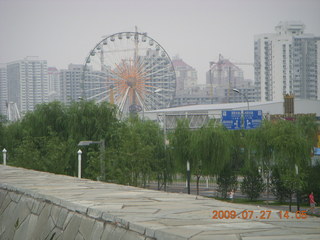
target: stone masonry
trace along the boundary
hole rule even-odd
[[[71,177],[0,165],[0,240],[22,239],[27,240],[46,239],[51,240],[64,239],[123,240],[139,239],[178,240],[255,240],[293,240],[320,239],[320,218],[309,216],[303,219],[294,213],[290,213],[288,218],[280,218],[279,211],[274,209],[265,209],[257,206],[228,203],[207,198],[183,194],[161,192],[108,183],[99,182]],[[213,219],[214,211],[234,211],[238,214],[236,219],[221,218]],[[250,219],[243,219],[244,211],[251,211],[255,215]],[[271,212],[270,218],[264,219],[260,218],[262,212],[267,210]]]

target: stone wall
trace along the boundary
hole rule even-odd
[[[107,213],[73,204],[54,198],[6,185],[0,183],[0,239],[5,240],[9,240],[13,239],[20,240],[22,239],[27,240],[43,239],[50,240],[65,239],[70,240],[74,239],[81,240],[87,239],[98,240],[106,239],[151,240],[152,238],[146,237],[144,233],[137,227],[136,229],[128,223],[120,219],[116,219],[111,215]]]

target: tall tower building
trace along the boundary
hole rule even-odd
[[[60,101],[61,101],[65,103],[70,103],[73,101],[77,101],[82,95],[81,88],[81,84],[83,72],[83,67],[85,66],[78,64],[69,64],[68,69],[60,70],[60,76],[59,74],[60,82]]]
[[[7,84],[7,70],[5,65],[0,65],[0,115],[4,115],[3,116],[7,115],[7,107],[6,107],[8,99]]]
[[[220,87],[225,86],[223,87],[237,88],[239,84],[240,85],[243,84],[244,80],[243,71],[237,66],[231,62],[227,59],[225,59],[220,53],[218,62],[210,62],[210,68],[206,75],[206,83],[209,85],[213,85],[214,87],[218,86]]]
[[[210,66],[209,70],[206,74],[206,83],[208,91],[212,98],[216,98],[218,102],[228,103],[233,102],[242,102],[247,100],[251,102],[256,101],[255,92],[255,88],[250,80],[245,80],[244,77],[243,70],[237,66],[229,60],[225,58],[220,54],[218,62],[210,62]],[[232,89],[238,89],[240,93],[235,93]]]
[[[16,103],[19,111],[22,113],[29,111],[33,111],[36,105],[41,103],[48,102],[48,83],[47,60],[41,60],[37,57],[26,57],[25,59],[12,62],[7,64],[8,91],[8,101]]]
[[[316,100],[320,98],[319,85],[320,81],[317,69],[319,69],[319,46],[320,38],[313,35],[304,33],[305,25],[300,22],[281,22],[275,27],[276,33],[256,35],[254,42],[254,55],[255,77],[255,84],[257,93],[262,101],[276,101],[283,100],[284,94],[294,94],[296,98]]]
[[[48,76],[49,92],[49,96],[48,96],[50,103],[51,101],[60,100],[60,87],[59,72],[57,68],[53,67],[49,67],[48,70]]]
[[[176,92],[178,93],[181,91],[195,87],[197,84],[197,71],[192,67],[186,63],[181,59],[178,57],[174,57],[172,61],[173,65],[175,69],[176,77]]]

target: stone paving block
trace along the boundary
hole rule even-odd
[[[82,220],[80,216],[77,214],[73,214],[70,221],[65,228],[63,234],[63,239],[75,239],[76,235],[77,237],[79,226],[80,228],[81,220]]]
[[[102,220],[103,220],[109,223],[115,223],[115,216],[109,213],[104,212],[102,215]]]
[[[55,240],[60,239],[62,234],[62,230],[58,228],[54,228],[48,235],[46,239],[47,240]],[[33,239],[37,239],[35,238],[30,238]]]
[[[146,228],[140,225],[133,223],[130,222],[129,225],[129,230],[132,230],[133,231],[141,234],[144,235],[146,231]]]
[[[12,215],[17,217],[18,218],[20,223],[22,223],[25,219],[25,218],[31,214],[31,212],[28,207],[27,205],[27,201],[25,199],[21,198],[19,202],[18,202],[16,207],[14,211],[14,212],[11,213]]]
[[[29,215],[16,229],[16,230],[14,234],[13,240],[15,240],[28,239],[26,238],[29,226],[29,221],[31,217],[31,215]]]
[[[92,229],[90,238],[88,239],[93,240],[100,239],[104,230],[104,225],[103,223],[99,221],[95,221],[95,222]]]
[[[61,198],[60,200],[59,198],[48,195],[46,195],[45,198],[46,200],[55,205],[57,205],[61,206],[62,204]]]
[[[319,240],[319,235],[317,234],[312,234],[304,235],[306,234],[302,234],[300,235],[291,235],[273,236],[263,236],[256,238],[258,237],[243,237],[242,240],[277,240]]]
[[[113,224],[105,224],[105,227],[101,237],[101,239],[113,239],[111,238],[113,231],[115,231],[116,227],[114,224]]]
[[[237,240],[241,239],[240,237],[234,234],[232,235],[222,235],[210,234],[208,235],[204,232],[205,233],[201,234],[195,236],[189,239],[192,240]]]
[[[28,209],[30,210],[30,213],[32,211],[34,200],[31,198],[25,195],[23,195],[22,198],[23,199],[26,201]]]
[[[85,238],[78,232],[77,236],[76,234],[75,240],[85,240]]]
[[[155,231],[157,230],[150,228],[146,228],[145,234],[146,236],[151,238],[155,238]]]
[[[79,205],[79,204],[74,203],[67,201],[61,201],[62,206],[63,206],[69,210],[72,211],[84,214],[88,213],[87,212],[87,207]]]
[[[66,219],[68,215],[68,210],[64,208],[61,208],[60,211],[58,219],[56,223],[56,226],[59,228],[63,229],[64,224]]]
[[[11,214],[15,209],[17,207],[17,203],[11,200],[10,204],[7,207],[3,212],[3,213],[0,217],[0,224],[2,233],[1,234],[1,239],[13,239],[14,234],[19,225],[19,223],[18,218],[17,218]]]
[[[30,217],[28,223],[28,227],[27,232],[24,237],[24,239],[36,239],[36,236],[33,236],[33,233],[38,226],[37,227],[38,216],[33,214],[30,214]]]
[[[2,201],[2,203],[0,209],[0,216],[1,216],[3,212],[8,206],[12,200],[11,199],[9,195],[10,194],[7,194]]]
[[[33,213],[37,215],[41,215],[40,214],[45,206],[45,202],[37,200],[35,200],[33,205],[32,212]]]
[[[128,231],[127,231],[121,236],[120,240],[145,240],[145,236],[142,235],[136,232]]]
[[[41,211],[36,224],[37,224],[37,227],[32,234],[34,235],[32,236],[41,236],[45,238],[48,234],[54,228],[54,224],[52,220],[50,220],[50,218],[51,204],[45,204]],[[41,204],[38,206],[42,206]],[[44,235],[46,236],[43,236]]]
[[[60,205],[59,207],[55,205],[52,205],[52,206],[51,210],[50,215],[55,225],[57,225],[57,223],[61,209]]]
[[[126,234],[127,230],[120,227],[115,227],[114,230],[107,235],[109,237],[106,239],[120,239],[118,240],[122,239],[122,237]]]
[[[93,228],[93,226],[95,222],[95,220],[91,218],[86,217],[82,217],[82,219],[79,229],[79,231],[84,238],[85,239],[89,239]]]
[[[115,222],[117,226],[122,228],[127,229],[129,228],[129,222],[126,220],[122,218],[115,217]]]
[[[48,239],[49,236],[51,232],[52,232],[55,227],[55,226],[53,222],[51,216],[47,221],[45,225],[45,226],[42,227],[42,231],[40,235],[40,239]]]
[[[9,192],[9,195],[12,200],[13,201],[17,203],[18,203],[22,195],[23,194],[18,194],[14,192]]]
[[[75,214],[76,213],[72,212],[68,211],[65,221],[64,221],[62,229],[65,230],[65,229],[68,225],[72,218]]]
[[[0,209],[2,204],[3,203],[5,198],[6,198],[7,192],[3,190],[0,188]]]
[[[19,226],[19,222],[18,217],[17,217],[13,215],[12,214],[16,208],[18,204],[11,200],[11,201],[4,211],[0,217],[0,222],[2,227],[3,225],[3,229],[7,231],[15,231],[15,228]],[[6,238],[9,239],[11,238]],[[11,236],[11,233],[10,234]]]
[[[173,234],[169,232],[162,230],[156,230],[155,233],[155,239],[160,240],[188,240],[188,237],[182,236],[177,235],[179,234]]]
[[[101,210],[93,208],[88,208],[87,213],[87,215],[93,218],[98,219],[102,218],[102,216],[103,212]]]

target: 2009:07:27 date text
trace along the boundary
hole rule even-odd
[[[213,214],[212,219],[237,219],[235,218],[242,219],[269,219],[271,216],[272,211],[270,210],[252,211],[254,210],[245,210],[239,213],[238,213],[234,210],[213,210],[212,213]],[[291,213],[288,211],[277,211],[276,213],[279,217],[281,219],[306,219],[307,217],[306,211],[297,211],[294,213],[290,215],[289,213]]]

